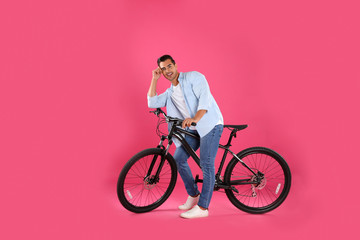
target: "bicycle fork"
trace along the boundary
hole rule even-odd
[[[163,166],[165,162],[165,157],[168,153],[170,147],[172,143],[172,140],[169,140],[168,144],[166,148],[164,147],[163,142],[166,138],[165,136],[162,136],[159,144],[156,148],[160,148],[164,151],[163,152],[161,155],[161,159],[158,167],[156,171],[155,175],[151,176],[151,174],[155,165],[156,162],[159,155],[154,155],[153,159],[152,160],[147,173],[145,177],[144,176],[144,181],[147,181],[148,184],[157,184],[155,183],[159,182],[159,176]]]

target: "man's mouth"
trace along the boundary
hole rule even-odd
[[[174,74],[172,73],[167,73],[166,75],[169,77],[170,77]]]

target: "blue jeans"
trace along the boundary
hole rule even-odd
[[[184,136],[186,140],[192,148],[196,151],[200,146],[200,165],[203,173],[203,177],[202,192],[201,192],[198,204],[199,206],[204,208],[208,208],[212,195],[214,187],[215,181],[215,159],[217,152],[221,135],[223,131],[223,125],[216,125],[210,132],[199,140],[187,135]],[[200,193],[196,184],[193,177],[192,173],[187,161],[190,156],[182,145],[175,150],[174,157],[176,161],[178,170],[181,177],[184,183],[187,192],[190,196],[194,196]],[[194,133],[197,131],[191,130],[187,130]]]

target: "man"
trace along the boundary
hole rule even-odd
[[[219,142],[223,129],[223,118],[219,108],[212,95],[205,77],[200,72],[178,72],[174,59],[168,55],[164,55],[157,60],[158,68],[152,71],[153,76],[148,93],[148,106],[151,108],[158,108],[166,106],[168,116],[177,117],[183,119],[182,128],[189,128],[188,131],[197,132],[200,136],[200,141],[196,139],[186,135],[186,139],[192,148],[196,151],[200,146],[200,165],[203,172],[203,179],[202,192],[200,193],[195,182],[187,161],[190,155],[186,151],[184,147],[177,145],[174,155],[180,175],[184,183],[187,192],[189,196],[184,204],[179,206],[180,210],[190,210],[179,215],[185,218],[190,218],[207,217],[209,213],[208,208],[212,195],[215,182],[215,168],[214,164]],[[157,81],[162,75],[171,82],[171,86],[162,95],[157,95],[156,91]],[[194,122],[196,123],[196,128],[190,125]]]

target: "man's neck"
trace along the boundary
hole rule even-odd
[[[172,85],[177,86],[179,83],[178,79],[180,74],[179,72],[177,76],[174,80],[171,81]]]

